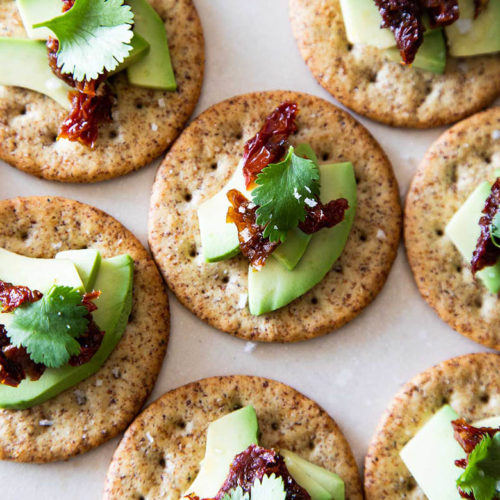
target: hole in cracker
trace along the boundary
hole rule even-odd
[[[142,101],[136,101],[135,104],[136,109],[141,109],[143,108],[143,104]]]
[[[158,462],[161,467],[164,468],[166,466],[166,462],[164,458],[160,458],[159,462]]]
[[[310,450],[314,450],[315,446],[315,444],[313,440],[311,440],[310,442],[309,440],[308,446]]]
[[[368,82],[371,83],[375,83],[377,80],[377,73],[375,72],[370,72],[368,75]]]
[[[141,495],[139,495],[138,499],[141,500],[145,500],[145,497]]]
[[[354,47],[352,43],[347,43],[346,49],[348,49],[346,50],[350,52],[352,51]]]
[[[109,133],[109,138],[112,139],[113,139],[117,138],[118,134],[115,130],[111,130]]]
[[[361,233],[359,237],[359,240],[363,242],[366,242],[367,240],[367,235],[365,233]]]
[[[490,398],[488,394],[482,394],[479,399],[482,403],[486,404],[488,403]]]
[[[311,304],[316,305],[318,304],[318,299],[315,297],[314,296],[311,300]]]
[[[225,276],[222,278],[222,282],[225,284],[227,284],[229,281],[229,277],[227,276]]]
[[[20,233],[20,237],[22,241],[26,241],[29,237],[29,233],[27,231]]]
[[[462,267],[461,265],[456,265],[456,269],[457,273],[461,273],[463,268]]]
[[[51,134],[50,136],[50,140],[52,143],[56,143],[57,141],[57,139],[58,135],[56,134]]]
[[[175,422],[176,427],[177,427],[181,429],[185,429],[186,427],[186,423],[182,420],[178,420],[180,421]]]
[[[21,114],[21,116],[26,114],[27,112],[27,108],[28,107],[24,106],[20,109],[19,114],[20,116]]]
[[[279,424],[277,422],[273,422],[271,425],[272,429],[275,431],[277,431],[279,428]]]
[[[333,267],[333,270],[338,273],[343,273],[343,268],[342,264],[338,263],[335,263]]]
[[[450,168],[449,172],[450,180],[450,184],[454,184],[456,183],[458,179],[457,172],[457,168],[458,168],[456,164],[453,164]]]
[[[197,249],[195,245],[192,245],[189,251],[189,255],[191,258],[195,258],[197,255]]]
[[[243,136],[242,132],[239,132],[235,134],[235,139],[239,141],[240,140],[244,137]]]
[[[324,162],[328,161],[330,158],[330,154],[328,152],[324,152],[321,157]]]
[[[186,193],[184,197],[184,198],[186,202],[190,202],[192,199],[192,197],[191,193]]]
[[[218,168],[218,164],[215,162],[213,163],[212,163],[210,167],[212,170],[216,170]]]
[[[483,153],[482,156],[483,161],[487,164],[490,164],[492,161],[491,155],[488,153]]]
[[[480,297],[476,297],[476,299],[474,301],[474,306],[478,308],[481,308],[483,303],[482,298]]]
[[[407,482],[407,483],[406,487],[408,491],[412,491],[413,490],[417,487],[417,484],[415,480],[412,476],[410,476]]]
[[[442,229],[436,229],[435,232],[438,237],[442,237],[444,233]]]
[[[450,400],[448,396],[443,396],[442,399],[441,405],[445,405],[449,404]]]

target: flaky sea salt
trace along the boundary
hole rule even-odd
[[[248,298],[248,294],[246,293],[241,293],[239,296],[239,298],[237,306],[238,309],[244,309],[246,306]]]
[[[305,198],[304,203],[310,207],[314,207],[318,204],[317,203],[314,199],[309,198]]]
[[[146,432],[146,437],[151,444],[152,442],[153,444],[154,440],[152,436],[149,432]]]
[[[158,103],[159,107],[164,108],[165,106],[165,102],[164,98],[160,98],[158,101]]]
[[[301,196],[298,192],[296,187],[295,189],[294,187],[294,194],[293,192],[294,197],[298,200],[300,200]]]
[[[158,129],[158,125],[154,123],[152,123],[151,126],[151,130],[153,131],[157,131]]]
[[[84,405],[87,401],[87,399],[84,392],[81,390],[78,389],[74,391],[74,394],[76,398],[78,406],[79,405]]]
[[[120,369],[118,367],[114,367],[112,370],[113,377],[117,379],[120,378],[121,374]]]
[[[39,425],[45,427],[49,427],[53,425],[54,424],[53,420],[43,419],[39,421]]]
[[[386,238],[386,234],[382,229],[378,229],[376,235],[377,239],[381,240],[385,240]]]
[[[494,130],[491,135],[492,135],[492,139],[495,140],[500,140],[500,130]]]

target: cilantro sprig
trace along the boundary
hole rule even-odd
[[[223,496],[221,500],[251,500],[276,500],[285,500],[286,496],[283,479],[273,474],[270,476],[264,476],[260,482],[257,478],[251,488],[250,494],[245,492],[239,486]]]
[[[79,354],[81,347],[75,339],[87,331],[88,321],[85,317],[88,313],[87,308],[81,305],[82,295],[74,288],[54,285],[39,301],[19,307],[14,312],[14,318],[8,328],[7,334],[13,345],[25,347],[31,359],[37,363],[43,363],[46,367],[59,368],[69,361],[70,356]]]
[[[132,48],[129,44],[133,36],[132,27],[134,16],[129,5],[123,5],[123,0],[76,0],[72,8],[63,14],[50,20],[34,25],[34,28],[46,27],[53,31],[59,42],[59,50],[57,56],[58,66],[64,74],[72,74],[74,79],[78,81],[95,79],[106,71],[113,71],[128,55]]]
[[[468,494],[473,493],[476,500],[491,500],[500,494],[500,431],[491,438],[488,434],[483,438],[469,455],[467,467],[457,481],[457,485]]]
[[[287,232],[305,219],[306,214],[305,203],[315,203],[315,198],[319,193],[319,171],[317,166],[313,161],[299,156],[295,153],[294,148],[290,147],[284,161],[266,166],[257,177],[256,182],[257,186],[252,192],[252,202],[259,206],[257,210],[257,224],[265,227],[263,235],[273,242],[285,241]]]

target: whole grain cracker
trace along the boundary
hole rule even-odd
[[[369,448],[365,462],[365,494],[367,500],[398,500],[404,498],[415,500],[425,500],[426,497],[399,456],[400,451],[434,413],[446,404],[450,404],[457,413],[471,422],[498,415],[500,406],[500,355],[492,353],[481,353],[462,356],[445,361],[418,375],[404,386],[391,403],[382,418]]]
[[[199,96],[203,77],[204,59],[204,43],[202,27],[192,0],[149,0],[165,23],[171,57],[178,87],[176,92],[148,89],[130,85],[124,72],[111,78],[113,89],[118,98],[112,110],[113,120],[99,126],[99,138],[93,150],[78,143],[65,140],[56,141],[59,128],[68,113],[59,104],[44,95],[22,88],[0,86],[0,159],[30,174],[47,179],[66,182],[95,182],[123,175],[146,165],[166,150],[179,134],[193,111]],[[14,0],[0,0],[0,36],[27,37]]]
[[[0,459],[28,462],[45,462],[64,459],[94,448],[123,431],[138,412],[152,389],[161,367],[168,341],[169,325],[168,299],[160,276],[153,261],[138,240],[116,220],[98,209],[75,201],[54,197],[32,197],[0,201],[0,247],[26,256],[52,258],[61,250],[91,248],[101,251],[103,259],[128,252],[134,261],[133,307],[129,321],[122,338],[98,372],[71,388],[44,403],[25,410],[0,410]]]
[[[218,329],[249,340],[291,342],[317,337],[341,326],[356,316],[378,294],[386,279],[396,254],[400,235],[401,215],[397,182],[388,159],[370,133],[349,115],[326,101],[306,94],[282,91],[273,91],[242,95],[217,104],[200,115],[183,133],[162,163],[153,186],[149,223],[149,239],[153,254],[169,286],[185,306],[202,319]],[[316,152],[321,162],[337,162],[352,161],[357,179],[358,204],[354,224],[343,253],[323,280],[311,290],[280,310],[259,316],[251,316],[246,306],[248,261],[241,256],[217,263],[205,263],[202,256],[197,213],[199,205],[216,194],[230,178],[243,154],[244,144],[261,128],[266,116],[281,103],[288,100],[298,102],[300,111],[297,119],[298,133],[290,138],[293,144],[309,143]]]
[[[494,181],[495,177],[494,171],[500,168],[500,107],[496,107],[462,121],[444,133],[430,148],[419,167],[411,185],[406,202],[405,219],[405,240],[408,257],[419,290],[423,297],[452,328],[475,341],[500,351],[500,312],[498,296],[489,292],[483,284],[473,278],[470,267],[445,233],[446,225],[476,187],[485,180]]]
[[[389,125],[424,128],[435,127],[459,120],[485,107],[500,95],[500,55],[462,58],[448,57],[445,72],[441,75],[406,67],[387,59],[382,50],[361,44],[350,44],[347,39],[339,0],[289,0],[289,12],[294,35],[297,40],[300,52],[315,77],[322,86],[343,104],[360,114]]]
[[[107,476],[104,500],[120,499],[159,498],[170,500],[178,500],[190,485],[199,471],[199,465],[205,453],[207,427],[209,423],[243,406],[251,405],[256,409],[259,425],[259,442],[263,447],[289,449],[306,459],[340,475],[346,485],[346,500],[362,499],[361,486],[357,467],[348,443],[332,418],[313,401],[286,385],[269,379],[249,376],[210,377],[184,386],[167,393],[146,409],[130,426],[114,454]]]

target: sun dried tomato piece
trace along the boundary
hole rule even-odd
[[[0,325],[0,384],[16,387],[25,379],[27,374],[31,380],[38,380],[45,370],[45,366],[33,362],[24,348],[12,346],[3,325]]]
[[[429,15],[430,24],[431,28],[443,27],[453,23],[459,18],[459,9],[458,0],[422,0],[423,4],[426,8]]]
[[[227,197],[232,205],[228,210],[226,220],[229,223],[234,223],[238,230],[238,235],[241,252],[249,260],[251,265],[256,269],[261,269],[267,259],[280,243],[278,242],[271,242],[263,236],[263,232],[264,228],[256,223],[256,217],[257,206],[248,200],[242,193],[234,189],[227,192]]]
[[[451,422],[454,430],[454,436],[456,440],[468,455],[470,454],[483,438],[487,435],[493,437],[496,433],[500,432],[500,428],[479,427],[475,427],[469,424],[463,419],[458,419]]]
[[[422,10],[420,0],[374,0],[383,19],[382,28],[390,28],[394,35],[404,63],[409,65],[413,62],[418,49],[423,42],[423,35],[425,28],[422,19]]]
[[[244,157],[243,172],[247,189],[254,182],[257,176],[268,164],[278,162],[284,155],[288,148],[288,137],[298,129],[295,122],[298,111],[298,104],[290,102],[285,102],[280,105],[267,117],[263,126],[257,134],[245,144],[244,153]]]
[[[62,10],[62,12],[65,12],[72,8],[74,4],[75,0],[62,0],[63,5]]]
[[[486,200],[484,208],[482,212],[484,215],[480,218],[479,223],[481,230],[471,261],[471,266],[473,275],[485,267],[495,265],[500,255],[500,249],[491,241],[490,226],[496,214],[500,208],[500,176],[492,186],[491,193]]]
[[[43,294],[37,290],[31,291],[28,287],[22,286],[16,286],[0,280],[0,302],[3,306],[2,313],[10,313],[18,307],[25,303],[32,303],[42,299]]]
[[[348,202],[344,197],[331,201],[326,204],[322,204],[319,200],[314,201],[316,204],[312,206],[306,206],[306,217],[304,221],[299,223],[298,228],[306,234],[312,234],[324,228],[330,228],[338,224],[344,220],[345,212],[349,207]]]
[[[216,496],[214,500],[221,500],[226,493],[239,486],[245,492],[249,492],[256,480],[261,480],[265,475],[269,476],[273,474],[283,479],[284,487],[286,494],[286,500],[310,500],[311,498],[307,491],[298,484],[291,476],[282,457],[274,451],[252,444],[246,450],[236,456],[231,464],[228,477]]]
[[[98,137],[99,124],[111,120],[112,99],[107,85],[103,84],[93,93],[88,93],[78,90],[69,93],[72,105],[70,113],[63,122],[59,130],[58,139],[63,138],[73,141],[77,141],[86,146],[93,148]],[[85,83],[86,85],[95,81]]]

